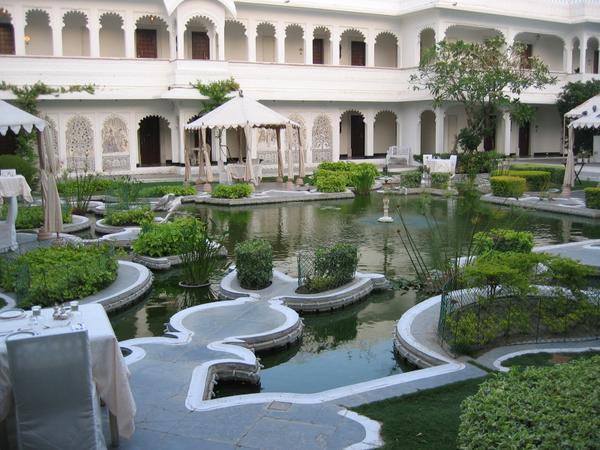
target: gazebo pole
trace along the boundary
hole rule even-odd
[[[276,130],[277,153],[277,176],[276,183],[283,183],[283,158],[281,140],[281,129],[276,127],[275,132]]]
[[[572,126],[569,126],[568,131],[568,145],[567,160],[565,168],[565,173],[563,181],[562,193],[561,196],[565,198],[570,198],[572,191],[572,187],[575,176],[574,175],[574,156],[573,152],[574,140],[574,131]]]

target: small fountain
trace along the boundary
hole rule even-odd
[[[389,216],[389,205],[390,201],[388,197],[386,195],[383,200],[384,215],[378,219],[378,222],[385,223],[390,223],[395,222],[393,218]]]

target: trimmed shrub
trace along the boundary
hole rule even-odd
[[[512,164],[510,167],[510,171],[541,171],[550,173],[550,182],[557,184],[562,184],[564,179],[565,170],[564,166],[551,165],[547,164]]]
[[[412,171],[408,172],[404,172],[400,174],[401,182],[401,186],[408,188],[417,188],[421,186],[422,174],[420,171]]]
[[[432,173],[431,176],[431,186],[434,188],[443,189],[447,189],[449,184],[450,178],[450,174],[448,173]]]
[[[28,161],[24,159],[19,156],[13,155],[0,155],[0,169],[15,169],[17,174],[21,175],[24,177],[31,188],[34,189],[37,182],[38,169]]]
[[[348,175],[342,172],[324,171],[317,172],[315,179],[316,186],[318,191],[323,192],[345,192],[348,184]]]
[[[518,198],[522,196],[526,189],[526,182],[525,178],[512,176],[492,176],[490,179],[491,188],[493,195],[500,197],[511,197]]]
[[[106,214],[105,223],[114,226],[138,226],[144,223],[154,221],[154,215],[148,206],[138,208],[127,210],[117,210],[109,209]]]
[[[177,185],[158,185],[156,186],[142,187],[140,194],[140,197],[161,197],[165,195],[172,194],[176,196],[189,196],[198,194],[194,186]]]
[[[542,191],[548,188],[550,183],[551,177],[551,173],[543,171],[526,171],[522,170],[516,171],[511,170],[506,172],[498,173],[494,173],[494,175],[502,175],[520,177],[526,179],[527,190],[532,191]]]
[[[590,387],[597,386],[600,367],[600,355],[586,359],[580,359],[564,364],[544,368],[530,367],[523,370],[512,370],[506,374],[499,374],[482,383],[477,393],[463,401],[458,434],[458,448],[465,449],[519,448],[542,449],[596,449],[600,440],[600,428],[598,424],[598,390]]]
[[[313,175],[313,180],[316,185],[320,176],[328,177],[333,173],[345,176],[345,185],[357,187],[356,185],[356,181],[360,182],[360,177],[373,178],[373,180],[379,175],[379,171],[375,165],[371,163],[356,163],[340,161],[341,162],[326,162],[319,164]]]
[[[329,290],[347,283],[353,280],[355,275],[358,263],[358,250],[356,246],[348,243],[339,243],[328,247],[320,247],[315,252],[315,263],[314,268],[316,277],[326,278],[331,280]]]
[[[476,152],[478,151],[470,153],[463,153],[458,156],[457,167],[457,172],[473,175],[481,173],[490,173],[496,169],[499,161],[505,157],[494,151]]]
[[[142,255],[153,257],[162,257],[175,255],[179,255],[186,250],[186,240],[189,239],[192,229],[196,229],[199,222],[204,228],[204,224],[195,218],[184,217],[168,223],[144,223],[139,237],[133,241],[132,246],[135,253]]]
[[[587,188],[584,190],[585,194],[586,207],[594,209],[600,209],[600,187],[595,188]]]
[[[272,279],[273,267],[272,248],[270,243],[264,240],[255,239],[246,241],[236,244],[235,249],[235,260],[237,273],[237,277],[241,287],[248,289],[258,290],[263,289],[269,286]]]
[[[361,167],[352,173],[352,186],[354,186],[356,194],[365,195],[369,194],[372,187],[374,183],[376,176],[369,168],[365,167]]]
[[[114,188],[119,181],[111,178],[103,178],[89,174],[89,190],[95,194],[106,193]],[[78,180],[75,178],[67,178],[63,177],[61,180],[57,181],[57,186],[59,194],[69,194],[77,190]]]
[[[487,232],[479,232],[474,235],[474,242],[477,253],[481,254],[491,251],[509,252],[530,253],[534,244],[533,234],[529,232],[522,232],[505,229],[493,229]]]
[[[44,223],[44,210],[42,206],[36,205],[18,208],[16,223],[15,224],[16,228],[21,230],[28,229],[34,229],[41,228]],[[72,215],[70,209],[62,207],[62,213],[63,223],[66,224],[72,223]],[[8,207],[3,205],[0,215],[1,220],[7,219]]]
[[[76,246],[72,245],[64,245],[36,249],[19,256],[14,261],[3,263],[2,288],[7,291],[17,293],[18,302],[20,307],[28,307],[32,305],[50,306],[67,301],[82,298],[95,293],[112,283],[117,277],[118,265],[114,251],[109,245]]]
[[[228,185],[220,184],[215,187],[212,191],[211,195],[213,198],[236,199],[250,197],[252,193],[252,189],[250,185],[246,183],[237,183],[239,184]]]

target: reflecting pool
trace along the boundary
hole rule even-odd
[[[262,356],[261,388],[218,385],[218,396],[257,391],[311,393],[394,374],[411,369],[395,359],[392,350],[392,336],[394,325],[403,313],[420,300],[415,293],[391,290],[372,294],[358,304],[331,313],[304,315],[305,330],[302,342],[291,348]],[[263,238],[272,243],[275,268],[293,276],[297,273],[296,251],[341,241],[357,244],[360,254],[359,271],[384,273],[389,277],[412,277],[412,267],[398,233],[401,227],[397,213],[395,224],[382,224],[377,222],[383,210],[381,193],[349,200],[228,208],[200,206],[185,209],[228,233],[225,245],[232,256],[236,242],[252,238]],[[390,202],[401,214],[417,245],[433,265],[454,248],[457,243],[467,241],[474,226],[479,230],[502,226],[533,232],[537,245],[561,243],[588,238],[600,238],[600,223],[585,219],[480,204],[476,207],[459,199],[393,196]],[[156,274],[152,291],[143,302],[111,318],[118,340],[163,334],[164,325],[175,312],[190,306],[212,301],[206,291],[185,291],[178,286],[180,275],[179,269]]]

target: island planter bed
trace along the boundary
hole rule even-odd
[[[175,255],[160,257],[153,257],[142,255],[134,254],[133,261],[143,265],[153,270],[169,270],[169,269],[182,264],[182,259],[180,255]],[[222,245],[219,251],[219,255],[223,257],[227,257],[227,249]]]

